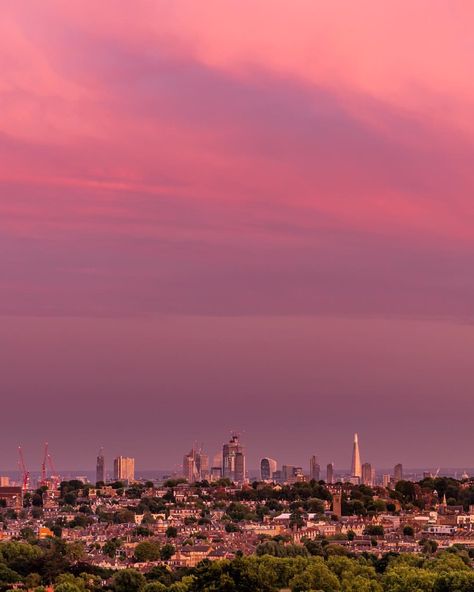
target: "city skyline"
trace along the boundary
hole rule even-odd
[[[268,475],[262,480],[269,480],[275,472],[295,471],[311,479],[326,480],[331,483],[334,476],[338,475],[359,484],[373,485],[375,475],[388,469],[389,465],[385,463],[377,465],[370,461],[370,457],[361,456],[358,433],[354,433],[352,443],[350,464],[343,463],[339,466],[332,461],[327,462],[324,470],[320,462],[319,454],[307,456],[307,469],[301,458],[291,464],[287,461],[259,455],[255,450],[251,458],[259,458],[256,466],[248,463],[247,446],[242,441],[239,433],[231,431],[229,440],[221,445],[221,450],[211,456],[204,443],[193,444],[189,453],[184,454],[182,462],[167,466],[163,465],[152,467],[138,464],[139,470],[147,472],[154,470],[167,471],[171,474],[184,476],[188,482],[210,479],[214,480],[224,477],[242,484],[251,472]],[[103,481],[105,477],[119,479],[134,480],[136,457],[119,455],[108,458],[106,451],[102,445],[96,458],[95,469],[96,481]],[[454,465],[436,466],[427,464],[409,465],[396,461],[390,469],[392,477],[397,481],[403,478],[404,471],[416,470],[429,472],[432,468],[437,475],[442,468],[450,471],[462,468]],[[56,468],[48,443],[44,443],[43,460],[37,474],[55,474]],[[22,446],[18,446],[17,471],[30,474],[35,474],[35,467],[29,466]],[[70,466],[60,468],[57,472],[75,470]],[[0,466],[0,471],[14,472],[16,470]],[[76,470],[90,471],[89,467],[76,467]],[[463,465],[462,470],[470,469],[469,465]]]
[[[114,455],[129,454],[146,467],[178,465],[192,441],[205,442],[212,457],[233,429],[244,434],[250,466],[258,468],[259,454],[308,467],[307,452],[338,466],[347,464],[347,434],[360,432],[364,454],[374,466],[472,466],[470,445],[474,412],[472,356],[474,349],[474,219],[472,209],[474,122],[474,61],[468,24],[474,20],[473,3],[389,2],[387,7],[374,0],[331,2],[270,0],[239,2],[137,0],[132,11],[129,2],[117,0],[113,10],[98,2],[32,0],[27,3],[8,2],[2,7],[0,153],[0,360],[2,414],[7,420],[0,431],[0,465],[16,467],[15,449],[21,442],[29,466],[38,466],[42,441],[50,441],[58,467],[89,466],[101,444]]]

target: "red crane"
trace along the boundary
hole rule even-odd
[[[22,476],[22,488],[23,492],[28,491],[29,487],[30,474],[26,467],[24,459],[23,452],[21,446],[18,447],[19,459],[19,468],[21,472]]]

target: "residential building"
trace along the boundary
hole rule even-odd
[[[131,482],[135,480],[135,460],[134,458],[119,456],[114,461],[114,479],[117,481],[122,481]]]
[[[96,466],[96,483],[101,482],[105,483],[106,482],[105,459],[103,451],[103,449],[101,448],[97,457]]]

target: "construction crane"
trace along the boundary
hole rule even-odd
[[[41,466],[41,474],[40,485],[42,486],[48,484],[46,483],[47,477],[47,469],[48,449],[48,445],[47,441],[44,445],[44,449],[43,460]]]
[[[18,449],[19,456],[19,460],[18,464],[22,477],[22,489],[24,493],[28,491],[29,488],[30,474],[26,467],[24,459],[23,452],[21,446],[19,446]]]
[[[51,473],[51,480],[53,484],[54,487],[57,488],[59,484],[60,480],[60,478],[55,468],[52,457],[50,453],[48,453],[47,458]]]

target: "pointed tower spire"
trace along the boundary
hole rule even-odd
[[[358,435],[356,432],[354,435],[353,449],[351,469],[351,476],[355,477],[359,477],[360,480],[362,476],[362,472],[360,455],[358,439]]]

